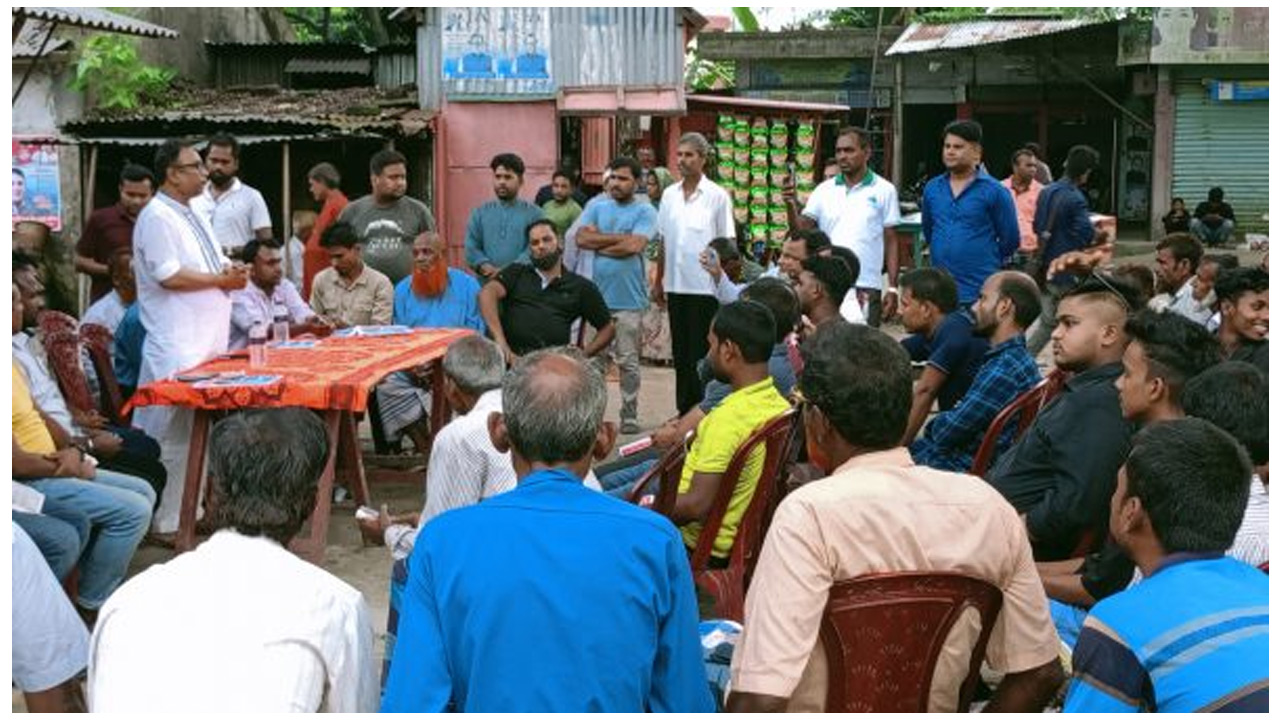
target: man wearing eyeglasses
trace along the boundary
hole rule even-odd
[[[191,208],[191,201],[203,191],[207,175],[198,153],[189,143],[169,139],[156,153],[154,168],[161,185],[154,199],[143,208],[136,221],[133,238],[137,299],[146,336],[138,385],[166,378],[227,351],[232,303],[229,293],[247,286],[248,268],[225,258],[208,219]],[[135,410],[134,424],[161,444],[161,459],[170,478],[185,478],[188,448],[194,416],[191,409],[152,405]],[[166,535],[176,532],[183,482],[168,482],[153,520],[153,531]]]

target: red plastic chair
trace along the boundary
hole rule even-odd
[[[667,451],[660,459],[633,487],[629,500],[632,504],[640,504],[644,497],[654,495],[654,501],[648,508],[669,518],[673,512],[684,462],[687,454],[687,443],[680,443]],[[659,486],[655,494],[650,488],[656,480]]]
[[[978,477],[984,477],[994,459],[1000,437],[1008,423],[1017,417],[1017,424],[1014,439],[1019,438],[1030,426],[1040,411],[1063,390],[1067,377],[1067,373],[1056,369],[1035,386],[1017,397],[995,417],[984,436],[972,463],[970,473]]]
[[[41,334],[47,334],[62,331],[78,332],[79,321],[75,317],[58,311],[45,309],[37,315],[37,324]]]
[[[74,411],[86,412],[97,409],[88,384],[81,362],[79,333],[75,330],[58,330],[43,333],[42,340],[50,370],[70,409]]]
[[[978,610],[982,629],[970,655],[969,670],[961,686],[955,709],[966,712],[977,688],[981,663],[1004,598],[1000,589],[983,580],[952,573],[913,572],[869,575],[833,584],[819,631],[828,663],[827,712],[863,712],[900,713],[927,712],[934,669],[949,632],[969,607]]]
[[[105,326],[89,323],[80,325],[80,339],[87,351],[99,380],[101,413],[113,422],[128,422],[121,414],[124,404],[123,395],[115,375],[112,358],[113,335]]]
[[[795,460],[798,449],[797,441],[801,415],[794,409],[789,409],[761,426],[738,448],[723,475],[717,493],[700,534],[698,543],[689,556],[695,582],[714,597],[716,617],[743,621],[746,589],[764,540],[773,512],[784,493],[786,470]],[[710,563],[715,542],[741,474],[753,451],[762,445],[765,449],[760,478],[737,530],[726,568],[712,568]]]

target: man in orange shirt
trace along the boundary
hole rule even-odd
[[[302,292],[304,300],[309,300],[314,276],[329,266],[329,255],[320,244],[320,239],[326,229],[334,223],[342,211],[348,204],[348,199],[340,189],[340,174],[331,163],[319,163],[308,172],[309,189],[316,201],[322,203],[322,208],[310,234],[306,241],[303,262],[303,283]]]
[[[1024,271],[1031,256],[1039,246],[1033,228],[1033,223],[1038,199],[1043,186],[1036,178],[1038,167],[1036,155],[1029,149],[1021,148],[1014,153],[1011,160],[1011,175],[1001,182],[1010,192],[1014,200],[1017,213],[1020,241],[1018,250],[1014,258],[1014,267]]]

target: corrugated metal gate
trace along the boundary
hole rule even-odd
[[[1176,87],[1176,109],[1173,151],[1173,170],[1172,197],[1183,197],[1189,210],[1205,199],[1209,188],[1219,186],[1225,190],[1225,199],[1234,209],[1239,227],[1265,229],[1261,216],[1267,212],[1269,188],[1268,160],[1269,156],[1268,101],[1213,101],[1201,80],[1180,82]]]

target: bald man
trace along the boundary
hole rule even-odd
[[[1040,373],[1034,358],[1027,348],[1025,333],[1038,316],[1041,309],[1038,287],[1032,277],[1020,272],[1007,271],[997,273],[985,281],[972,308],[975,317],[974,334],[986,338],[990,345],[972,385],[959,402],[949,410],[940,413],[925,427],[923,435],[909,446],[915,463],[941,470],[968,472],[987,429],[1000,411],[1017,397],[1040,381]],[[1014,427],[1011,423],[999,439],[997,456],[1012,444]]]

